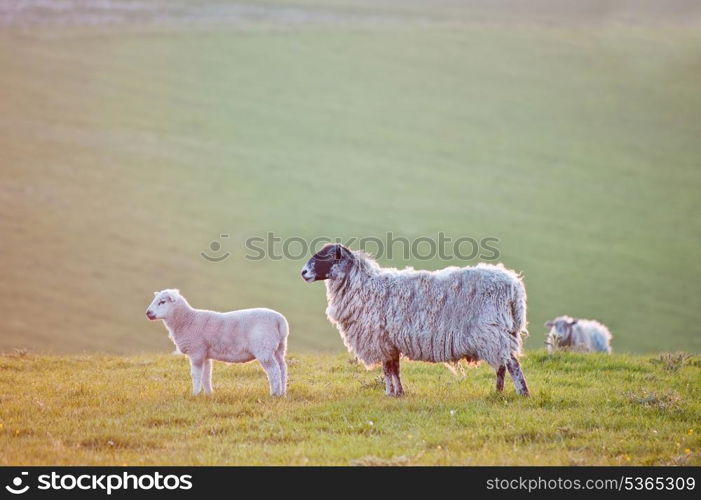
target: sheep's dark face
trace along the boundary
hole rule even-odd
[[[548,349],[551,353],[557,346],[569,345],[569,341],[572,334],[572,328],[577,323],[577,319],[574,319],[568,316],[561,316],[545,323],[545,326],[550,329],[546,343],[548,345]]]
[[[311,258],[306,263],[301,272],[302,277],[305,281],[310,282],[329,279],[336,279],[343,276],[353,258],[351,251],[342,245],[338,244],[327,244]]]

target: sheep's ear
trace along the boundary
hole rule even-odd
[[[576,319],[573,320],[567,323],[568,326],[572,326],[574,325],[579,321]]]
[[[168,294],[166,298],[167,301],[170,302],[174,302],[175,300],[175,299],[172,294]]]
[[[153,292],[154,296],[157,296],[159,292],[155,291]]]
[[[342,247],[341,245],[337,245],[335,249],[335,260],[341,260],[342,256]]]
[[[555,324],[551,321],[548,321],[543,325],[548,328],[552,328],[554,325]]]

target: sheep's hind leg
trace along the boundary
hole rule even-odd
[[[504,386],[506,367],[505,365],[500,365],[497,370],[496,373],[496,391],[500,392],[504,390]]]
[[[267,375],[269,382],[271,396],[282,396],[283,393],[280,387],[281,377],[281,372],[280,367],[273,354],[269,356],[271,357],[259,358],[259,360]]]
[[[285,344],[281,344],[281,345],[275,353],[274,356],[275,359],[278,363],[280,371],[280,380],[281,394],[284,395],[286,394],[287,384],[287,367],[285,359],[285,352],[286,348]]]
[[[512,355],[510,360],[507,363],[507,367],[514,383],[514,385],[518,394],[526,396],[529,396],[529,390],[524,376],[521,370],[520,364],[516,358],[516,357]]]

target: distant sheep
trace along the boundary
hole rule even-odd
[[[288,333],[288,324],[286,318],[278,312],[266,308],[247,309],[223,313],[192,308],[178,290],[169,289],[154,293],[155,297],[145,313],[150,320],[162,319],[169,332],[169,336],[179,351],[190,358],[193,389],[193,395],[199,394],[203,386],[206,394],[212,393],[212,359],[232,363],[245,363],[257,359],[262,365],[268,376],[271,396],[284,396],[286,392],[287,368],[285,357]]]
[[[485,360],[497,371],[496,390],[503,390],[505,372],[508,367],[518,394],[528,395],[529,391],[518,361],[522,345],[522,334],[526,334],[526,293],[522,282],[517,274],[500,266],[481,264],[475,267],[453,267],[433,272],[382,268],[367,254],[332,243],[323,248],[306,263],[301,273],[306,282],[325,280],[328,300],[327,317],[338,329],[348,349],[368,367],[383,363],[386,394],[392,396],[404,394],[399,373],[400,354],[410,359],[432,362],[456,362],[464,358],[470,362]]]
[[[604,325],[594,320],[580,319],[572,318],[568,316],[561,316],[545,323],[545,326],[551,329],[547,335],[546,345],[549,352],[552,353],[560,349],[568,349],[580,352],[602,352],[611,353],[611,348],[610,344],[612,336],[608,328]]]

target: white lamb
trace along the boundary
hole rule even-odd
[[[289,329],[287,320],[283,315],[271,309],[261,308],[239,310],[224,313],[192,308],[178,290],[167,289],[160,292],[154,292],[155,297],[145,313],[150,320],[162,319],[169,332],[169,336],[180,352],[188,356],[190,361],[193,386],[193,396],[199,394],[203,386],[206,394],[212,394],[212,359],[232,363],[245,363],[257,359],[268,375],[271,396],[284,396],[286,392],[287,372],[285,357]]]

